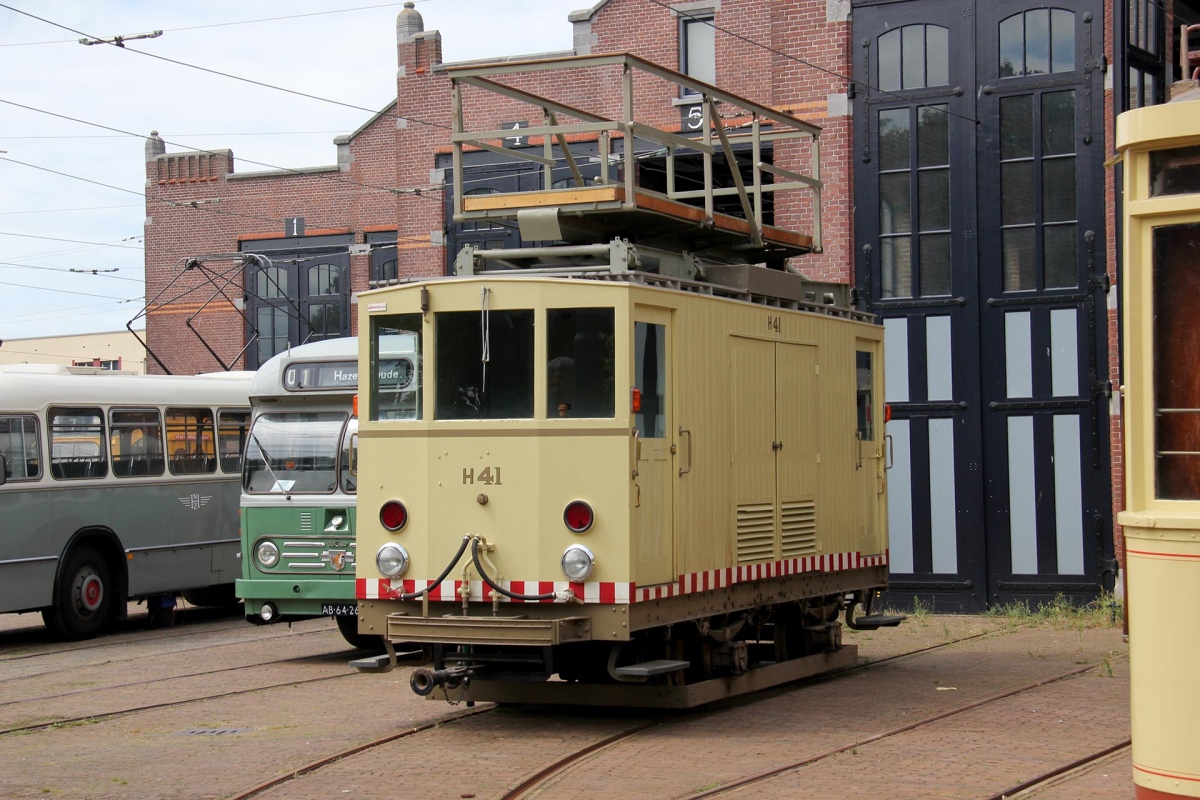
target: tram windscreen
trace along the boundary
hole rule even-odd
[[[483,311],[443,312],[435,315],[436,347],[436,419],[526,419],[534,417],[534,314],[532,310],[487,310]]]
[[[349,414],[341,412],[320,412],[316,413],[264,413],[253,421],[244,458],[243,487],[250,494],[332,493],[338,485],[337,461],[342,431]]]
[[[370,420],[415,420],[421,418],[421,341],[422,319],[420,313],[371,317],[370,357],[372,366],[370,374]]]
[[[613,418],[615,414],[615,371],[614,310],[610,308],[547,309],[547,418]]]

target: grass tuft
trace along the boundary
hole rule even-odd
[[[1085,605],[1077,605],[1069,598],[1060,594],[1051,601],[1034,606],[1025,601],[1021,601],[994,607],[987,612],[987,616],[1003,620],[1010,628],[1030,625],[1082,630],[1092,628],[1118,627],[1121,623],[1123,616],[1122,604],[1112,595],[1106,593],[1098,599]]]

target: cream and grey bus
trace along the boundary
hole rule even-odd
[[[241,463],[249,422],[248,396],[251,372],[192,377],[75,375],[57,366],[21,365],[0,368],[0,612],[40,611],[51,633],[66,639],[90,638],[108,621],[123,618],[129,600],[172,597],[179,592],[196,604],[234,603],[233,584],[239,570],[238,504]]]

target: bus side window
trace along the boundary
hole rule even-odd
[[[180,475],[210,474],[216,472],[216,463],[213,412],[207,408],[168,408],[166,420],[167,444],[171,474]]]
[[[233,474],[240,474],[242,457],[245,447],[250,420],[250,413],[246,411],[233,411],[219,410],[218,443],[220,465],[223,472]]]
[[[158,409],[142,410],[110,410],[110,445],[113,473],[117,477],[160,476],[164,471],[164,460],[162,438],[162,422]]]
[[[35,480],[41,476],[41,465],[37,418],[32,415],[26,416],[0,416],[0,455],[4,460],[5,480],[12,481]]]
[[[48,410],[51,463],[51,472],[54,478],[62,480],[104,478],[107,474],[107,463],[104,434],[104,415],[100,408],[75,408],[53,407]]]

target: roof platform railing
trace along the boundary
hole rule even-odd
[[[635,228],[643,241],[685,241],[694,246],[698,237],[710,253],[723,253],[729,260],[778,262],[791,256],[821,251],[821,193],[819,127],[791,115],[730,93],[628,53],[618,53],[447,67],[452,86],[453,117],[452,148],[454,221],[459,223],[485,219],[517,219],[526,240],[602,240]],[[477,148],[542,165],[544,187],[553,187],[553,169],[569,168],[573,185],[556,189],[464,195],[464,148]],[[589,69],[604,75],[606,67],[621,84],[606,93],[603,82],[594,88],[597,98],[620,98],[620,113],[614,118],[500,82],[507,76]],[[504,140],[513,138],[513,129],[467,130],[465,121],[476,117],[463,104],[467,86],[541,109],[541,124],[520,128],[520,137],[541,138],[541,150],[504,147]],[[700,125],[695,139],[634,119],[636,76],[666,83],[669,97],[681,87],[701,110]],[[765,198],[799,190],[811,194],[811,233],[804,234],[764,223]],[[665,192],[637,184],[637,140],[656,144],[665,163]],[[764,147],[794,140],[809,142],[810,174],[765,161]],[[599,175],[589,184],[568,142],[593,137],[597,140]],[[680,190],[676,157],[698,153],[702,161],[702,187]],[[750,168],[746,177],[733,147],[749,144]],[[736,196],[740,212],[715,210],[715,199]],[[714,157],[722,155],[730,173],[714,177]],[[554,85],[579,85],[579,81],[563,80]],[[647,92],[637,97],[644,104]]]

